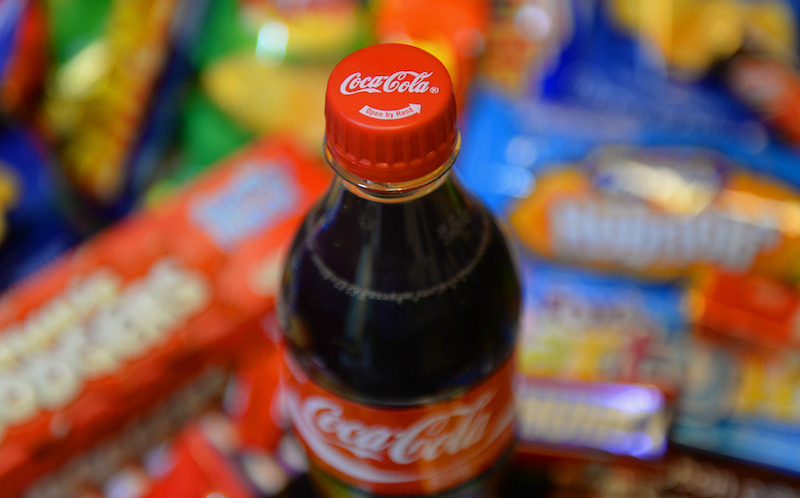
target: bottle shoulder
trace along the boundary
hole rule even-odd
[[[385,204],[367,201],[350,193],[320,206],[311,214],[301,234],[303,247],[311,254],[312,261],[325,274],[336,280],[356,283],[359,287],[379,292],[415,292],[444,285],[449,281],[457,281],[475,265],[485,252],[489,243],[506,244],[502,237],[493,237],[496,228],[494,220],[484,206],[458,189],[445,187],[423,198],[400,204]]]

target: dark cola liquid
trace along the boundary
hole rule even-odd
[[[415,404],[448,396],[449,392],[475,384],[503,363],[512,351],[519,314],[520,298],[519,280],[504,238],[485,208],[468,196],[450,179],[434,191],[407,203],[383,203],[360,198],[337,181],[309,215],[291,249],[281,292],[281,320],[288,343],[297,362],[308,374],[339,395],[375,405]]]
[[[402,203],[376,202],[350,192],[338,178],[325,196],[310,213],[293,243],[283,277],[278,315],[290,350],[297,364],[318,383],[340,396],[371,406],[410,406],[451,398],[488,376],[511,356],[518,323],[521,285],[504,237],[485,207],[466,194],[450,177],[435,190],[422,197]]]

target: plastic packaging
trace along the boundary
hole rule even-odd
[[[705,268],[718,268],[740,272],[754,271],[788,280],[797,280],[792,262],[799,247],[795,238],[795,225],[800,219],[800,197],[797,191],[768,178],[747,172],[709,151],[676,148],[651,149],[606,149],[571,167],[554,168],[538,175],[533,192],[514,206],[509,214],[510,225],[525,247],[544,257],[603,270],[632,274],[647,278],[671,278],[684,277]]]
[[[8,2],[0,12],[0,114],[5,120],[10,117],[26,119],[31,117],[41,96],[47,65],[46,23],[45,12],[39,0],[17,0],[12,2]]]
[[[318,196],[330,176],[288,141],[262,142],[232,158],[175,197],[99,235],[5,295],[0,317],[0,421],[0,488],[13,495],[40,476],[120,430],[126,422],[153,408],[160,399],[212,365],[229,370],[237,353],[245,350],[260,333],[260,319],[272,309],[283,251],[302,214]]]
[[[12,285],[33,275],[80,241],[83,234],[63,209],[63,185],[59,180],[55,159],[42,139],[31,129],[16,126],[0,125],[0,291],[8,289]]]

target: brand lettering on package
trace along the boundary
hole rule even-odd
[[[340,86],[340,92],[344,95],[351,95],[359,93],[423,93],[429,90],[434,93],[437,87],[431,87],[427,79],[432,76],[433,72],[420,72],[408,70],[399,70],[390,75],[380,75],[362,76],[362,72],[355,72],[346,77],[342,82]]]

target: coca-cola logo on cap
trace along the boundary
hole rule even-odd
[[[435,86],[431,86],[428,80],[434,72],[420,72],[409,70],[400,70],[388,75],[374,75],[362,76],[362,72],[353,72],[342,81],[339,88],[342,95],[351,95],[361,93],[423,93],[427,91],[438,94],[439,88]]]

